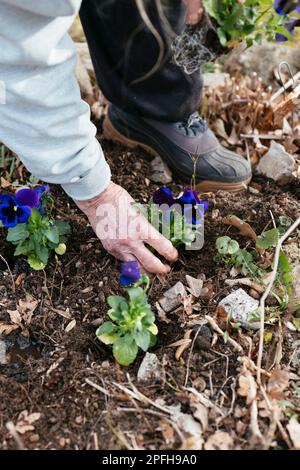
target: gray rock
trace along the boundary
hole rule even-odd
[[[172,174],[169,168],[168,167],[162,160],[159,156],[157,156],[151,161],[150,166],[150,170],[148,176],[149,179],[154,182],[159,183],[167,184],[171,182],[172,182]]]
[[[280,144],[272,140],[271,145],[269,150],[261,159],[257,167],[257,172],[280,183],[285,184],[293,179],[293,172],[295,168],[295,160],[290,154],[286,152],[285,148]]]
[[[236,322],[240,323],[243,328],[250,329],[259,329],[259,322],[254,322],[250,321],[253,314],[258,314],[259,304],[258,300],[254,299],[250,296],[242,289],[240,288],[223,299],[218,305],[223,308],[228,315],[231,315],[231,318]]]
[[[156,355],[155,354],[146,352],[146,353],[137,373],[137,378],[138,382],[142,382],[145,383],[150,382],[154,382],[157,380],[161,379],[161,375],[162,373],[160,363]]]
[[[212,73],[208,72],[203,74],[203,82],[204,86],[209,88],[212,89],[225,85],[226,81],[230,79],[230,74],[221,72]]]
[[[174,286],[165,292],[163,296],[159,299],[159,303],[165,312],[169,312],[180,306],[182,302],[182,298],[187,295],[186,289],[182,283],[183,282],[177,282]]]

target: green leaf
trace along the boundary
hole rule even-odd
[[[157,342],[157,336],[153,335],[155,334],[150,333],[150,341],[149,348],[151,348],[155,346]]]
[[[229,338],[229,334],[228,331],[225,331],[223,335],[223,339],[225,344],[227,343]]]
[[[224,237],[219,237],[216,241],[216,247],[219,253],[223,255],[229,254],[231,255],[237,253],[239,249],[239,245],[237,241],[233,240],[230,237],[226,236],[222,236]]]
[[[107,302],[110,307],[114,310],[118,310],[119,308],[121,303],[125,301],[126,302],[125,298],[121,296],[110,296],[107,298]]]
[[[266,250],[273,247],[276,247],[278,243],[279,239],[279,229],[275,228],[268,231],[264,232],[257,238],[256,245],[258,248]]]
[[[60,243],[59,245],[55,247],[55,253],[61,256],[65,254],[67,249],[66,245],[64,244],[66,243]]]
[[[70,224],[64,221],[60,220],[55,220],[54,223],[58,231],[60,236],[69,235],[71,231],[71,229]]]
[[[138,351],[138,347],[135,341],[133,339],[129,344],[123,336],[123,338],[119,338],[114,342],[113,347],[113,354],[115,358],[118,363],[124,366],[128,366],[133,363],[137,355]]]
[[[115,332],[116,328],[116,325],[115,325],[111,322],[110,321],[106,321],[97,329],[96,334],[97,336],[106,333],[110,333],[108,334]]]
[[[59,232],[57,227],[55,226],[48,229],[48,230],[44,232],[44,234],[49,241],[55,244],[59,244]]]
[[[34,208],[31,211],[31,213],[29,221],[36,225],[39,225],[41,221],[42,217],[42,216],[38,210]]]
[[[158,328],[156,324],[154,323],[148,327],[148,332],[149,330],[151,334],[157,336],[158,332]]]
[[[150,333],[147,329],[143,329],[142,331],[136,332],[134,336],[136,344],[145,352],[148,350],[150,343]]]
[[[12,242],[18,242],[24,240],[29,237],[29,233],[28,228],[26,224],[19,224],[14,227],[8,229],[7,240],[7,241]]]
[[[15,256],[18,256],[22,254],[26,255],[27,254],[34,250],[34,242],[29,237],[29,239],[19,242],[14,253]]]
[[[127,290],[130,300],[133,301],[137,299],[141,299],[142,300],[146,299],[146,295],[144,291],[141,287],[132,287]]]
[[[97,336],[97,337],[100,341],[106,345],[111,345],[115,343],[115,342],[119,337],[117,333],[103,333],[102,335],[96,332]]]
[[[39,260],[35,254],[30,254],[27,260],[29,265],[35,270],[41,270],[45,268],[47,266]]]
[[[47,265],[49,257],[49,252],[48,248],[40,244],[36,244],[35,247],[36,254],[40,261],[45,265]]]

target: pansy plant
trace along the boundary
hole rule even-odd
[[[195,241],[199,232],[203,230],[203,224],[204,214],[208,207],[208,201],[200,201],[196,191],[189,188],[185,188],[181,195],[176,199],[168,187],[160,187],[154,194],[147,206],[139,206],[144,215],[153,226],[176,246],[184,245],[190,247]]]
[[[50,187],[47,185],[43,185],[33,188],[24,188],[17,191],[14,195],[10,194],[0,194],[0,224],[8,229],[7,240],[16,246],[14,254],[17,256],[22,255],[27,257],[28,264],[35,270],[44,269],[48,262],[50,254],[53,251],[60,255],[64,254],[66,250],[65,242],[70,231],[69,224],[60,220],[53,220],[50,214],[53,203],[50,193]]]
[[[120,281],[122,285],[126,286],[127,292],[127,298],[120,296],[109,296],[107,300],[110,307],[108,314],[110,320],[103,323],[96,332],[98,339],[106,345],[112,345],[114,357],[118,363],[124,366],[128,366],[133,363],[138,353],[139,348],[146,352],[148,348],[155,345],[158,331],[155,322],[155,317],[148,302],[147,296],[147,292],[149,285],[149,278],[144,274],[140,274],[139,266],[137,261],[128,261],[121,264],[121,274]]]

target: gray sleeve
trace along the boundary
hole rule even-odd
[[[80,5],[80,0],[43,0],[39,2],[27,0],[0,0],[0,93],[0,140],[16,153],[31,173],[49,183],[60,184],[72,198],[80,200],[90,199],[103,191],[110,181],[110,169],[104,158],[101,148],[95,137],[96,130],[90,119],[89,107],[81,98],[78,84],[75,77],[76,53],[75,48],[67,32],[72,23]],[[37,13],[32,11],[34,4],[39,5]],[[54,16],[53,3],[56,7],[56,17]],[[47,16],[47,4],[51,5]]]

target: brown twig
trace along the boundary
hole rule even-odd
[[[12,281],[12,286],[13,292],[14,294],[16,290],[15,286],[15,283],[13,275],[8,263],[4,257],[0,254],[0,259],[4,262],[7,267],[8,270]]]

